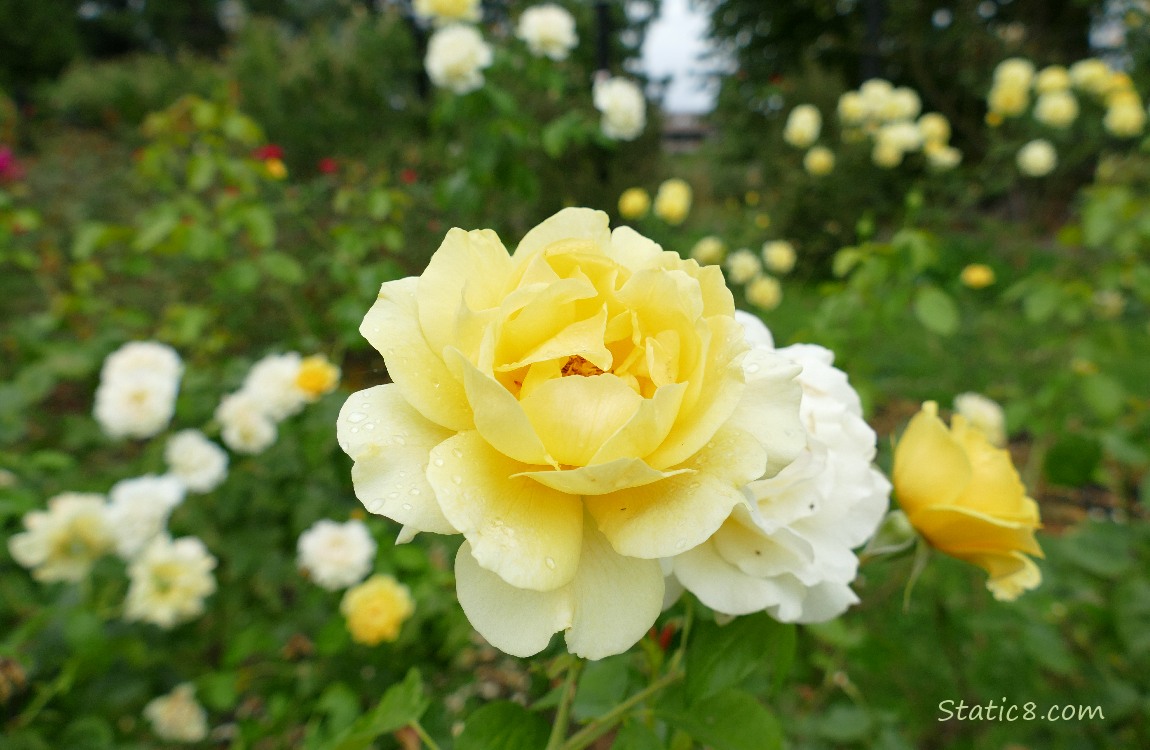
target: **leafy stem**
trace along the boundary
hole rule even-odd
[[[583,659],[576,659],[569,667],[566,674],[563,690],[547,745],[545,750],[560,750],[563,746],[563,739],[567,730],[570,712],[575,696],[578,676],[582,669],[584,663]]]
[[[590,745],[597,739],[621,722],[633,708],[675,682],[683,678],[686,670],[676,668],[669,671],[645,688],[603,715],[595,718],[579,731],[573,735],[563,744],[558,746],[559,750],[582,750]]]

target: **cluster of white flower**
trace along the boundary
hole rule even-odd
[[[315,523],[301,535],[298,541],[298,564],[317,585],[332,591],[349,587],[359,582],[370,572],[376,549],[376,544],[365,524],[354,519],[341,524],[324,518]]]
[[[228,459],[227,453],[215,443],[207,439],[203,433],[194,429],[186,429],[172,435],[166,444],[164,457],[170,473],[181,481],[188,492],[195,493],[205,493],[211,491],[221,484],[227,475]]]
[[[146,438],[154,436],[166,428],[173,415],[183,367],[180,357],[170,346],[156,342],[129,342],[105,359],[95,397],[94,416],[106,434],[114,438]]]
[[[195,689],[193,685],[186,683],[178,686],[169,693],[151,700],[145,707],[143,713],[155,733],[160,739],[176,742],[194,743],[203,741],[208,735],[207,715],[204,709],[196,700],[194,696]]]
[[[875,78],[864,82],[857,90],[844,93],[838,102],[838,116],[844,128],[844,141],[860,141],[869,138],[872,143],[871,159],[878,166],[888,169],[901,165],[907,154],[921,151],[930,167],[939,171],[951,169],[960,163],[962,156],[958,150],[949,144],[951,133],[950,123],[945,116],[936,112],[922,113],[922,103],[918,93],[908,87],[896,87],[887,80]]]
[[[610,77],[596,80],[593,91],[594,106],[602,114],[601,129],[606,137],[617,140],[633,140],[643,132],[646,124],[646,104],[642,91],[634,81],[620,77]]]
[[[847,91],[838,99],[837,110],[843,143],[848,144],[870,141],[871,147],[871,161],[881,168],[892,169],[902,164],[907,154],[921,151],[930,167],[938,171],[948,170],[958,165],[962,157],[961,152],[949,144],[951,133],[949,121],[940,113],[932,112],[921,114],[922,103],[918,93],[907,87],[896,87],[885,79],[869,79],[856,90]],[[783,139],[793,147],[807,150],[803,160],[804,169],[813,176],[820,177],[835,171],[836,155],[828,146],[816,145],[822,131],[822,115],[813,104],[799,104],[792,109],[784,126]]]
[[[532,54],[539,56],[545,56],[557,61],[565,60],[570,52],[578,43],[575,20],[569,11],[551,2],[526,9],[520,17],[516,35],[526,43]]]
[[[1081,100],[1094,102],[1104,110],[1102,125],[1107,132],[1118,138],[1131,138],[1143,134],[1146,125],[1147,114],[1143,101],[1127,74],[1111,69],[1103,60],[1095,58],[1081,60],[1068,67],[1053,65],[1037,70],[1031,61],[1021,58],[1011,58],[1002,61],[995,69],[993,84],[987,96],[987,124],[994,128],[1001,125],[1005,119],[1021,117],[1030,109],[1033,119],[1045,127],[1062,131],[1068,130],[1079,118],[1082,110]],[[1039,177],[1050,173],[1057,165],[1057,153],[1053,145],[1044,137],[1029,142],[1020,149],[1016,157],[1019,170],[1027,176]]]
[[[130,583],[125,604],[125,618],[154,624],[165,629],[198,617],[204,610],[204,599],[216,590],[216,582],[212,572],[218,563],[198,538],[186,537],[174,540],[165,535],[155,537],[129,565],[128,572]]]
[[[125,560],[132,560],[156,537],[166,533],[168,519],[173,509],[184,500],[185,487],[177,477],[168,475],[164,476],[147,475],[118,482],[111,488],[106,513],[114,537],[117,554]]]
[[[257,454],[267,449],[276,441],[279,421],[298,413],[305,404],[313,402],[338,384],[339,370],[321,355],[303,358],[296,352],[268,355],[252,366],[240,390],[223,398],[214,414],[221,427],[221,437],[227,446],[238,453]]]
[[[98,494],[67,492],[49,499],[47,511],[32,511],[24,516],[23,521],[26,531],[13,535],[8,542],[9,551],[17,563],[32,570],[33,577],[42,582],[68,581],[77,582],[86,577],[95,563],[115,547],[115,538],[106,515],[104,497]]]
[[[484,83],[483,70],[490,66],[494,59],[492,49],[475,27],[464,24],[453,24],[437,30],[429,39],[425,62],[425,67],[429,78],[437,86],[448,89],[457,94],[465,94],[481,88]]]
[[[804,389],[799,412],[806,434],[806,448],[799,458],[775,475],[749,483],[744,490],[750,504],[737,507],[729,520],[705,543],[670,560],[672,576],[708,606],[723,614],[738,615],[765,610],[778,620],[789,622],[817,622],[832,619],[858,600],[848,584],[854,580],[859,562],[853,551],[871,537],[887,510],[891,485],[873,465],[877,437],[863,419],[860,400],[844,373],[833,366],[833,353],[816,345],[797,345],[775,350],[770,332],[757,317],[736,311],[752,347],[743,364],[748,381],[769,376],[772,352],[803,368],[797,379]]]

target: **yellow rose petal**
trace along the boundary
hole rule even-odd
[[[369,311],[360,327],[361,334],[383,355],[389,374],[408,402],[427,418],[449,429],[456,430],[470,429],[473,425],[471,411],[462,385],[448,369],[441,356],[430,349],[419,326],[416,297],[418,278],[406,278],[383,284],[376,302]]]
[[[971,479],[970,463],[962,449],[952,438],[946,427],[937,416],[937,406],[929,401],[911,420],[896,447],[892,475],[892,480],[898,491],[898,503],[908,514],[925,505],[952,505]]]
[[[527,477],[514,476],[526,467],[492,449],[476,431],[459,433],[432,449],[427,474],[445,517],[467,538],[476,562],[513,586],[538,591],[552,590],[569,582],[578,568],[582,534],[583,510],[578,497],[547,488]]]

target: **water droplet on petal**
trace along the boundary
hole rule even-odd
[[[403,507],[404,510],[408,511],[412,510],[413,506],[409,503],[404,503],[402,507]]]
[[[701,483],[699,482],[692,482],[689,486],[689,490],[694,490],[698,489],[701,485]]]
[[[755,363],[749,363],[744,368],[745,372],[752,374],[759,372],[760,368],[759,364]]]
[[[687,539],[679,539],[676,544],[676,549],[681,550],[685,549],[687,545]]]
[[[445,462],[443,458],[438,457],[433,460],[433,464],[437,467],[443,467]]]
[[[399,495],[398,491],[393,491],[387,494],[388,499],[393,499],[391,500],[397,499]]]
[[[455,475],[450,478],[452,482],[457,485],[461,485],[463,480],[461,476]]]
[[[409,494],[414,496],[419,495],[421,491],[418,487],[413,487],[409,490]]]
[[[367,416],[364,412],[356,412],[348,413],[347,420],[352,423],[357,423],[361,422],[367,418]]]
[[[452,454],[457,458],[461,458],[463,457],[463,453],[459,448],[455,448],[452,450]]]
[[[373,422],[368,422],[363,425],[363,429],[367,431],[372,431],[375,427],[375,423]]]
[[[552,570],[556,570],[556,563],[554,559],[548,556],[545,561],[547,567]]]

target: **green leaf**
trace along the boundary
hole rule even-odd
[[[1109,579],[1119,579],[1128,572],[1133,562],[1130,546],[1130,539],[1123,527],[1117,527],[1109,524],[1091,523],[1080,527],[1050,546],[1055,550],[1061,550],[1061,557],[1081,569],[1097,576]]]
[[[216,171],[216,165],[210,154],[196,153],[189,156],[187,167],[187,184],[189,189],[194,192],[200,192],[210,186],[215,177]]]
[[[1036,284],[1023,299],[1023,308],[1026,318],[1033,323],[1042,323],[1048,320],[1057,310],[1061,304],[1063,295],[1060,288],[1056,284],[1048,282]]]
[[[687,653],[687,667],[686,688],[689,699],[695,701],[739,684],[757,670],[770,671],[776,689],[783,682],[793,662],[796,638],[795,626],[778,622],[763,613],[738,618],[722,627],[713,623],[700,623],[692,635],[692,644]]]
[[[607,712],[623,700],[627,691],[629,655],[622,654],[610,658],[588,663],[580,677],[574,702],[572,708],[572,714],[578,720],[583,721]]]
[[[259,262],[264,272],[271,278],[289,285],[296,285],[304,281],[306,277],[305,271],[298,261],[286,254],[277,252],[268,252],[259,257]]]
[[[1068,434],[1059,439],[1048,451],[1044,460],[1044,474],[1049,481],[1055,484],[1072,487],[1082,486],[1091,483],[1094,473],[1102,458],[1102,449],[1100,443],[1092,438],[1076,434]]]
[[[960,319],[957,306],[950,296],[935,286],[923,286],[915,296],[914,307],[915,314],[924,327],[936,334],[946,336],[954,334],[958,329]]]
[[[424,693],[419,672],[413,668],[407,674],[404,680],[387,691],[376,708],[359,718],[330,744],[327,750],[366,750],[371,747],[376,739],[382,735],[396,731],[418,720],[427,709],[429,702]]]
[[[515,703],[507,701],[498,701],[486,705],[474,712],[467,720],[455,746],[457,750],[538,750],[547,744],[550,732],[549,724],[544,718]]]
[[[846,247],[837,252],[834,257],[832,264],[832,272],[836,277],[841,278],[849,274],[863,259],[863,254],[858,248],[852,247]]]
[[[275,243],[276,235],[276,229],[275,222],[270,210],[262,206],[256,206],[248,209],[244,214],[244,221],[252,242],[259,247],[264,248],[270,247]]]
[[[1126,393],[1122,385],[1112,377],[1103,373],[1099,373],[1083,377],[1080,382],[1081,392],[1084,400],[1098,418],[1108,421],[1115,419],[1121,415],[1125,406]]]
[[[664,750],[664,745],[651,729],[637,722],[628,722],[618,732],[611,746],[611,750]]]
[[[1130,579],[1120,585],[1114,596],[1115,618],[1116,629],[1125,646],[1125,653],[1134,658],[1140,658],[1150,653],[1150,582],[1143,579]]]
[[[657,713],[670,724],[686,732],[698,742],[715,750],[777,750],[782,747],[783,735],[781,727],[776,717],[749,693],[734,689],[729,689],[695,703],[682,713]]]
[[[873,722],[865,710],[857,706],[840,704],[832,707],[819,717],[817,723],[817,733],[822,737],[836,743],[845,743],[858,742],[866,739],[872,731]]]
[[[149,250],[155,247],[165,240],[179,224],[179,218],[175,212],[165,211],[146,216],[133,244],[133,248],[137,250]]]

